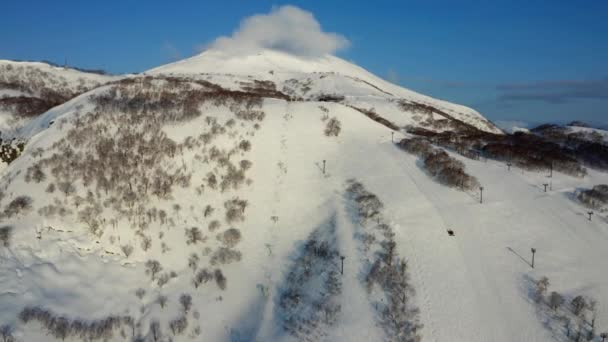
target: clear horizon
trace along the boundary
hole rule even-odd
[[[333,53],[399,85],[431,96],[472,107],[493,121],[554,122],[578,120],[608,125],[608,117],[604,108],[608,99],[608,48],[604,41],[608,34],[608,3],[600,1],[585,1],[583,5],[566,1],[498,1],[491,4],[481,1],[465,1],[457,3],[446,1],[414,1],[396,4],[380,0],[372,6],[361,1],[345,2],[291,1],[286,3],[225,1],[220,3],[174,2],[169,7],[157,0],[145,3],[110,1],[100,3],[23,1],[5,4],[0,23],[0,59],[43,60],[89,69],[103,69],[113,73],[139,72],[196,54],[220,37],[237,37],[236,45],[246,45],[253,39],[258,43],[292,49],[296,53],[315,51]],[[291,5],[314,18],[310,21],[303,22],[289,16],[279,17],[269,25],[238,31],[246,19],[256,15],[269,17],[283,5]],[[315,22],[320,25],[320,34],[316,33]]]

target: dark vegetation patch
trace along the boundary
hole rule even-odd
[[[605,142],[603,135],[595,131],[584,131],[572,132],[568,131],[566,127],[550,124],[542,125],[531,130],[534,133],[558,145],[567,150],[572,151],[573,156],[581,163],[590,167],[602,170],[608,170],[608,147]],[[583,123],[576,123],[572,126],[585,127],[589,127]]]
[[[402,139],[397,145],[406,151],[419,157],[423,162],[423,166],[426,171],[439,182],[445,185],[459,189],[463,191],[468,190],[474,190],[479,188],[480,184],[477,178],[466,173],[464,164],[458,160],[450,156],[443,150],[432,146],[428,141],[423,138],[416,137],[411,139]]]
[[[339,317],[342,309],[339,299],[342,288],[342,280],[340,272],[340,256],[336,246],[335,218],[332,218],[323,226],[313,232],[306,241],[299,256],[294,260],[285,281],[285,288],[281,290],[277,309],[284,330],[301,341],[317,341],[326,339],[326,328],[335,324]]]
[[[17,117],[24,118],[31,118],[43,113],[54,107],[66,102],[69,98],[50,93],[49,96],[41,98],[35,97],[23,96],[0,98],[0,110],[8,111],[17,115]]]
[[[577,192],[576,196],[578,200],[586,206],[593,209],[600,210],[604,209],[608,203],[608,185],[603,184],[594,186],[592,189],[584,189]]]
[[[130,316],[110,316],[104,319],[92,321],[86,321],[78,319],[73,319],[58,315],[49,310],[38,307],[25,307],[19,315],[19,320],[25,324],[39,323],[45,329],[48,335],[60,340],[64,340],[67,338],[73,338],[90,341],[95,340],[107,340],[113,338],[114,334],[121,328],[126,327],[130,330],[128,334],[131,338],[135,338],[135,320]],[[122,335],[124,339],[128,335],[123,331]]]
[[[348,180],[346,194],[350,209],[355,218],[355,222],[360,228],[357,235],[364,257],[364,284],[367,289],[383,329],[389,341],[421,341],[420,330],[422,326],[419,321],[419,311],[412,302],[415,292],[410,282],[407,261],[401,257],[396,249],[395,235],[392,227],[382,217],[383,204],[377,196],[365,189],[364,185],[354,180]]]
[[[455,118],[451,115],[433,106],[413,101],[403,100],[404,99],[398,101],[398,105],[401,110],[407,112],[414,114],[414,120],[418,121],[418,124],[431,129],[439,131],[448,130],[462,132],[475,132],[480,130],[476,127],[463,121]],[[440,118],[435,118],[435,116],[439,116]]]
[[[343,101],[346,98],[342,95],[336,94],[319,94],[316,98],[315,100],[321,102],[334,102],[338,103]]]
[[[0,109],[7,110],[15,114],[19,117],[26,118],[33,117],[45,112],[50,109],[71,99],[78,95],[101,85],[99,82],[80,78],[74,82],[69,81],[61,75],[44,71],[36,67],[27,65],[17,65],[8,64],[0,66],[0,89],[7,89],[19,91],[28,95],[22,96],[7,97],[0,99]]]
[[[4,226],[0,227],[0,243],[3,247],[7,248],[11,246],[11,242],[13,231],[13,227],[11,226]]]
[[[14,139],[10,141],[4,141],[0,137],[0,161],[9,164],[21,155],[25,147],[25,142],[18,140]]]
[[[325,136],[330,137],[336,137],[340,134],[341,128],[341,122],[336,118],[334,117],[328,120],[327,119],[326,125],[324,131]]]
[[[444,132],[438,133],[419,128],[408,131],[425,139],[432,143],[449,149],[471,159],[487,158],[508,163],[529,171],[548,171],[552,170],[578,177],[584,177],[587,171],[583,165],[601,168],[602,163],[596,161],[603,159],[608,167],[608,154],[596,153],[589,154],[576,147],[555,142],[541,135],[518,132],[514,134],[497,135],[480,131],[470,132]]]
[[[254,80],[250,82],[241,82],[241,89],[246,92],[251,94],[255,94],[262,97],[282,99],[288,101],[294,100],[290,96],[276,89],[276,85],[274,82],[267,80]]]
[[[7,204],[4,210],[0,216],[0,218],[4,217],[9,218],[22,214],[25,214],[31,210],[33,201],[31,197],[23,195],[16,197]]]

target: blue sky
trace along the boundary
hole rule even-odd
[[[578,119],[608,124],[608,6],[608,1],[581,0],[481,1],[432,0],[420,1],[246,1],[112,1],[22,1],[4,2],[0,14],[0,58],[52,61],[90,68],[102,68],[115,73],[140,71],[191,55],[219,36],[230,35],[244,18],[256,14],[267,13],[275,6],[291,4],[313,13],[325,31],[339,33],[350,41],[350,47],[338,53],[340,57],[350,60],[378,75],[395,81],[401,85],[426,94],[473,107],[493,120],[518,120],[532,122]]]

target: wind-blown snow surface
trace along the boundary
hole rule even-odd
[[[47,341],[52,338],[38,323],[18,320],[18,315],[24,307],[38,306],[71,320],[95,321],[111,315],[128,315],[136,321],[133,331],[128,327],[114,331],[113,340],[120,341],[139,336],[153,341],[150,323],[158,320],[163,336],[176,340],[237,341],[296,340],[283,330],[280,299],[290,285],[287,275],[297,268],[303,245],[319,230],[337,253],[346,257],[339,294],[334,298],[342,309],[334,324],[308,324],[310,340],[375,341],[388,339],[364,287],[365,269],[357,231],[358,219],[347,210],[346,181],[355,178],[384,203],[382,218],[393,228],[396,253],[406,258],[415,295],[409,299],[419,309],[423,341],[545,341],[553,338],[542,324],[529,297],[530,279],[548,275],[554,291],[592,296],[599,301],[598,331],[608,324],[608,280],[603,271],[608,252],[607,219],[599,212],[588,222],[585,209],[570,199],[575,189],[608,182],[608,175],[591,170],[586,178],[579,179],[556,173],[551,180],[544,174],[508,170],[504,164],[462,159],[468,172],[485,186],[483,205],[477,196],[438,185],[419,167],[415,157],[397,148],[391,141],[393,131],[343,104],[266,98],[255,110],[266,114],[260,121],[239,119],[233,106],[206,102],[199,107],[201,114],[161,125],[166,138],[184,146],[158,163],[169,171],[192,173],[188,185],[175,187],[171,197],[151,197],[144,209],[155,208],[168,213],[167,223],[151,220],[139,228],[140,220],[116,216],[114,203],[107,203],[95,217],[102,227],[88,226],[74,214],[46,216],[38,210],[53,203],[79,213],[89,198],[108,198],[92,184],[74,180],[75,192],[48,191],[53,172],[46,168],[47,180],[25,182],[29,167],[48,157],[61,158],[60,142],[72,127],[90,127],[95,110],[94,98],[110,93],[111,86],[101,87],[52,110],[53,125],[35,130],[22,156],[0,172],[1,211],[18,195],[31,195],[33,209],[17,216],[2,216],[1,226],[14,227],[9,247],[0,247],[0,323],[15,327],[14,335],[21,341]],[[223,192],[209,188],[208,171],[221,175],[223,165],[249,160],[252,164],[244,176],[252,181]],[[239,229],[242,238],[228,249],[241,252],[242,260],[212,264],[214,253],[226,245],[223,233],[233,227]],[[86,142],[91,133],[111,136],[121,128],[109,120],[131,115],[117,110],[100,114],[106,124],[75,138]],[[226,221],[224,204],[234,197],[248,201],[243,220]],[[225,290],[213,278],[195,288],[193,277],[204,268],[220,270],[226,279]],[[342,123],[338,137],[324,135],[326,114]],[[214,120],[226,129],[205,145],[199,135],[215,128]],[[182,334],[172,332],[168,323],[184,315],[189,323]],[[185,230],[200,226],[204,239],[188,245]],[[147,260],[158,260],[163,267],[156,279],[146,272]],[[160,119],[160,112],[152,110],[148,121],[141,122],[144,134]],[[221,157],[210,158],[213,145],[222,151],[234,149],[227,161]],[[182,294],[192,295],[192,308],[185,312],[178,300]],[[97,156],[82,143],[71,147],[88,158]],[[534,270],[528,265],[530,247],[538,249]],[[326,278],[324,272],[313,268],[314,276],[307,284]],[[141,234],[151,237],[151,247],[144,251]],[[135,248],[127,257],[120,248],[127,244]],[[543,193],[542,184],[551,181],[553,190]],[[164,309],[158,303],[159,294],[168,297]],[[193,252],[199,260],[194,268],[188,260]],[[222,225],[210,231],[207,227],[215,219]],[[205,84],[195,83],[187,89],[205,89]],[[203,214],[208,204],[215,209],[209,216]],[[108,172],[127,165],[107,165]],[[229,80],[228,76],[213,76],[212,80]],[[141,180],[133,179],[127,187],[137,186]],[[241,145],[242,139],[250,141],[250,149]],[[158,284],[163,274],[167,274],[166,284]],[[455,231],[455,237],[447,236],[447,228]],[[315,303],[305,303],[313,311]]]

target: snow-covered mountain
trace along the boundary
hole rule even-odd
[[[63,103],[76,96],[110,81],[118,79],[118,77],[51,65],[47,63],[37,62],[21,62],[6,60],[0,60],[0,131],[3,137],[13,138],[19,129],[30,120],[45,112],[49,109]]]
[[[406,153],[400,140],[412,138],[407,126],[442,132],[488,136],[502,142],[502,132],[474,110],[421,95],[389,83],[337,57],[303,58],[265,49],[252,55],[230,55],[213,51],[96,87],[34,118],[18,131],[27,142],[21,155],[0,171],[0,327],[19,341],[78,340],[213,341],[526,341],[565,340],[564,316],[572,320],[567,330],[589,332],[592,317],[595,331],[600,332],[608,318],[608,278],[602,273],[608,239],[605,214],[597,211],[589,221],[586,207],[575,197],[577,190],[608,182],[606,173],[591,169],[575,176],[519,169],[498,161],[464,157],[469,151],[411,142]],[[579,295],[593,297],[598,303],[572,315],[569,301]],[[568,303],[552,311],[544,304],[552,290],[560,292]],[[549,288],[536,303],[535,290],[542,275],[550,278]],[[530,267],[530,248],[537,248],[535,268]]]
[[[250,86],[251,80],[274,82],[276,89],[290,95],[306,100],[329,100],[376,113],[387,120],[399,127],[411,126],[429,128],[436,131],[461,129],[467,125],[492,133],[501,133],[501,130],[473,109],[432,98],[395,85],[372,74],[360,67],[337,57],[329,55],[318,57],[303,57],[273,50],[263,50],[250,54],[229,54],[220,50],[209,50],[197,56],[150,70],[147,74],[197,75],[215,82],[229,89],[240,89]]]

